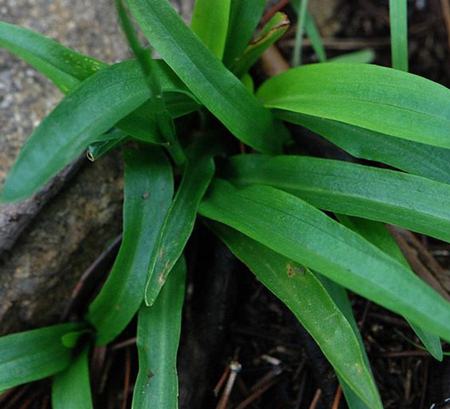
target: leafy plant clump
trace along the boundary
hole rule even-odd
[[[137,344],[139,355],[139,372],[134,389],[133,408],[175,408],[178,404],[176,361],[185,289],[186,264],[182,253],[197,220],[207,225],[272,293],[282,300],[314,338],[337,373],[350,408],[379,409],[383,407],[346,292],[346,288],[405,317],[434,358],[442,360],[441,339],[450,342],[450,304],[414,274],[384,224],[394,224],[450,243],[450,90],[440,85],[407,72],[406,1],[391,0],[392,45],[394,69],[352,62],[328,62],[304,0],[299,10],[297,53],[304,29],[312,40],[321,63],[298,66],[265,81],[256,91],[249,71],[263,52],[284,34],[288,25],[286,16],[278,12],[262,28],[254,41],[250,41],[263,13],[265,0],[196,0],[191,28],[185,24],[166,0],[116,0],[119,19],[136,58],[111,65],[80,54],[34,32],[6,23],[0,23],[0,45],[30,63],[67,95],[33,132],[10,172],[1,195],[3,202],[19,201],[37,192],[46,182],[86,150],[93,161],[115,148],[122,147],[125,164],[123,241],[108,280],[88,308],[83,322],[62,324],[0,337],[0,391],[51,375],[53,408],[93,408],[87,363],[91,346],[109,344],[138,315]],[[318,133],[353,156],[390,165],[384,168],[288,153],[292,144],[285,122],[300,125]],[[150,50],[139,43],[131,16],[161,58],[153,60]]]

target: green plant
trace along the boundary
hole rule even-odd
[[[257,40],[248,45],[264,9],[264,0],[197,0],[191,31],[165,0],[128,0],[126,5],[117,0],[120,19],[136,59],[109,65],[68,49],[40,35],[6,23],[0,23],[0,44],[26,61],[54,82],[67,95],[35,130],[21,152],[5,183],[1,200],[9,202],[27,198],[87,148],[93,160],[130,140],[132,146],[124,150],[125,178],[123,242],[107,282],[89,307],[83,323],[57,325],[0,338],[0,390],[53,375],[53,407],[92,408],[87,363],[90,346],[110,343],[137,314],[139,366],[132,408],[173,408],[177,406],[177,375],[175,369],[184,294],[185,264],[182,253],[198,215],[271,292],[282,300],[311,334],[337,372],[350,407],[380,409],[382,405],[345,289],[351,290],[406,317],[432,356],[442,360],[441,338],[450,342],[450,304],[413,273],[383,223],[390,223],[450,242],[450,92],[445,87],[399,70],[355,63],[328,62],[297,67],[264,82],[254,95],[249,69],[264,51],[286,31],[286,17],[279,13],[263,28]],[[291,138],[282,121],[298,124],[315,131],[358,158],[376,160],[399,170],[391,170],[333,160],[283,154]],[[407,8],[396,5],[392,12],[393,53],[396,67],[407,69],[404,37]],[[298,26],[312,38],[320,60],[327,59],[304,1]],[[177,118],[200,111],[197,133],[176,135]],[[132,15],[162,60],[153,60],[149,50],[138,43],[128,12]],[[231,135],[258,153],[236,154],[238,145]],[[225,157],[224,165],[215,170],[215,156]],[[175,190],[173,177],[181,172],[181,181]]]

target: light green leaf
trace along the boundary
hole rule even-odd
[[[65,369],[70,364],[72,357],[72,350],[64,346],[61,338],[67,333],[83,329],[83,324],[61,324],[4,336],[0,338],[0,390],[5,390],[26,383],[45,378],[55,374]]]
[[[283,36],[289,27],[289,21],[287,17],[284,13],[278,12],[270,19],[257,36],[246,49],[243,55],[232,65],[231,69],[238,77],[242,77],[257,61],[266,50]]]
[[[381,223],[354,217],[350,217],[342,215],[338,215],[339,221],[347,227],[358,233],[370,242],[379,248],[387,254],[398,261],[406,267],[411,274],[414,274],[396,242],[385,226]],[[443,359],[443,352],[439,337],[425,331],[420,327],[407,319],[411,327],[433,357],[440,361]]]
[[[304,201],[288,193],[266,186],[255,185],[240,189],[222,180],[216,180],[211,186],[208,193],[199,210],[202,215],[230,226],[277,252],[324,275],[343,286],[418,323],[426,330],[445,339],[450,341],[450,304],[437,293],[416,276],[411,275],[405,267],[365,240],[359,235],[344,227]]]
[[[83,349],[66,370],[58,374],[53,378],[52,387],[52,409],[92,409],[93,407],[90,383],[88,362],[89,354],[89,347]]]
[[[371,408],[382,408],[380,398],[369,368],[365,361],[363,349],[350,323],[330,296],[320,281],[311,271],[234,230],[220,224],[214,223],[212,228],[238,258],[255,274],[257,278],[289,308],[317,343],[338,374],[351,388]]]
[[[292,69],[266,81],[259,90],[257,94],[267,107],[289,111],[342,122],[400,138],[442,147],[450,147],[450,91],[445,87],[421,77],[392,69],[368,64],[324,63],[308,65]]]
[[[144,298],[144,288],[152,252],[157,242],[158,236],[173,195],[173,178],[170,164],[160,148],[125,151],[125,189],[123,238],[119,252],[110,274],[102,289],[89,307],[87,319],[97,329],[97,344],[102,345],[107,344],[123,331],[137,312]]]
[[[214,115],[237,137],[243,142],[258,150],[265,152],[280,151],[283,143],[286,139],[285,129],[276,129],[271,113],[263,108],[253,95],[249,93],[243,84],[230,72],[224,66],[206,47],[185,24],[166,0],[128,0],[130,9],[146,36],[165,61],[175,72],[199,100]]]
[[[389,3],[390,25],[391,37],[391,44],[392,64],[393,68],[404,71],[408,71],[408,50],[407,7],[407,0],[390,0]]]
[[[381,162],[405,171],[439,181],[450,184],[450,150],[414,142],[379,133],[339,122],[287,111],[280,111],[280,117],[286,121],[301,125],[317,133],[357,158]]]
[[[450,185],[434,181],[421,177],[400,172],[341,161],[300,156],[283,156],[271,157],[263,155],[245,155],[245,157],[237,156],[232,159],[231,171],[234,182],[247,185],[255,183],[269,185],[282,189],[302,198],[311,204],[324,210],[350,215],[397,225],[450,242]]]
[[[217,58],[222,59],[227,38],[229,21],[230,17],[231,0],[196,0],[192,18],[191,27],[194,32],[212,52]]]
[[[184,301],[186,268],[185,260],[182,256],[173,269],[155,304],[151,307],[141,306],[138,317],[138,325],[137,342],[139,361],[139,371],[134,390],[132,409],[178,409],[178,381],[176,364],[177,360],[177,352],[180,338],[182,311]]]
[[[375,52],[371,49],[365,49],[357,51],[340,55],[336,57],[329,59],[329,62],[350,63],[372,63],[375,58]]]
[[[181,182],[173,202],[169,209],[160,232],[156,246],[153,252],[148,271],[148,277],[145,290],[145,303],[150,306],[154,303],[171,270],[181,255],[186,244],[193,230],[199,204],[214,174],[215,168],[213,158],[213,152],[205,146],[212,141],[210,140],[195,144],[188,154],[188,159]]]
[[[259,23],[265,8],[265,0],[248,0],[244,1],[240,0],[231,0],[230,7],[230,17],[226,45],[223,60],[226,66],[231,66],[244,51],[252,38],[258,24]]]

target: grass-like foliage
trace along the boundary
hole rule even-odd
[[[126,144],[123,242],[106,284],[88,308],[84,323],[62,324],[0,338],[0,390],[53,375],[53,408],[92,408],[88,366],[89,350],[94,344],[107,345],[138,315],[139,371],[132,408],[176,409],[178,388],[176,361],[184,299],[186,268],[183,252],[199,216],[268,289],[283,301],[316,341],[336,371],[350,408],[383,408],[345,288],[359,294],[405,317],[434,358],[442,359],[441,339],[450,342],[450,304],[412,272],[383,223],[391,223],[450,243],[450,91],[435,82],[407,73],[406,1],[391,1],[391,28],[394,69],[359,63],[371,61],[371,51],[347,56],[342,60],[295,67],[264,82],[254,94],[249,71],[264,51],[284,34],[290,22],[279,12],[252,39],[264,8],[263,0],[197,0],[191,28],[185,24],[166,0],[117,0],[118,17],[136,58],[110,65],[75,52],[39,34],[0,22],[0,45],[25,60],[67,95],[32,133],[9,174],[1,195],[3,203],[21,200],[34,194],[52,177],[87,149],[92,160]],[[390,165],[390,169],[286,153],[290,137],[284,121],[310,128],[355,157]],[[300,12],[296,65],[300,63],[302,31],[310,37],[320,61],[327,59],[314,21],[306,9],[306,1],[292,1]],[[150,49],[139,43],[135,22],[162,59],[154,60]],[[177,124],[188,114],[192,128],[177,135]]]

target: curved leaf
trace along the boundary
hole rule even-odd
[[[325,215],[320,211],[295,196],[268,186],[254,186],[238,189],[223,180],[216,180],[211,186],[208,193],[199,210],[202,215],[231,226],[275,251],[326,276],[339,284],[419,323],[426,330],[445,339],[450,341],[450,304],[416,276],[411,275],[405,267],[356,234]]]
[[[89,348],[84,348],[67,369],[55,376],[52,383],[52,409],[92,409],[93,407],[90,383],[88,362],[89,354]]]
[[[181,321],[185,290],[186,270],[185,259],[181,257],[174,268],[155,304],[151,307],[141,306],[138,317],[138,325],[137,342],[139,362],[139,371],[134,389],[132,409],[178,409],[178,381],[176,363],[181,330]]]
[[[339,122],[296,113],[287,111],[279,111],[280,118],[289,122],[301,125],[317,133],[357,158],[381,162],[405,171],[439,181],[450,184],[450,150],[427,145],[398,138]]]
[[[370,408],[383,408],[372,376],[364,357],[363,347],[349,322],[316,276],[309,270],[236,231],[215,222],[211,228],[227,245],[234,254],[255,274],[257,278],[289,308],[314,339],[337,372],[360,398],[367,403]]]
[[[129,7],[150,42],[169,65],[199,100],[214,115],[237,137],[243,142],[258,150],[265,152],[280,151],[283,143],[286,139],[285,129],[275,129],[274,123],[271,113],[263,107],[236,77],[218,60],[183,22],[166,0],[128,0]]]
[[[215,169],[212,152],[200,142],[199,145],[194,146],[191,152],[179,187],[173,202],[166,215],[148,270],[148,277],[145,289],[145,303],[150,306],[154,303],[171,270],[181,255],[188,240],[193,230],[199,204],[214,174]]]
[[[257,94],[267,107],[280,109],[343,122],[378,132],[422,143],[450,148],[449,132],[450,128],[450,91],[445,87],[424,78],[389,68],[366,64],[331,63],[309,65],[292,69],[270,79],[262,85]]]
[[[255,39],[251,42],[242,55],[231,67],[232,71],[239,77],[242,77],[257,61],[265,51],[285,34],[289,27],[289,20],[286,14],[278,12],[269,20]]]
[[[234,181],[240,184],[251,184],[255,183],[269,185],[282,189],[298,196],[315,206],[328,211],[394,224],[450,242],[450,185],[434,181],[421,177],[400,172],[372,167],[341,161],[300,156],[286,156],[270,157],[262,155],[246,155],[232,158],[231,172]]]
[[[100,71],[88,78],[59,104],[42,122],[35,130],[24,146],[6,181],[2,197],[3,201],[14,201],[22,199],[33,193],[59,171],[78,156],[91,143],[101,134],[107,131],[121,119],[143,104],[149,96],[149,92],[144,82],[141,71],[134,61],[111,66]]]
[[[70,363],[72,359],[72,350],[63,345],[62,338],[65,334],[85,328],[82,324],[71,324],[61,324],[4,336],[0,338],[0,390],[4,390],[19,385],[48,377],[57,373],[65,369]]]
[[[89,307],[87,318],[97,330],[97,344],[102,345],[106,344],[112,340],[124,330],[138,310],[144,298],[144,289],[151,256],[157,242],[158,235],[171,202],[173,191],[173,179],[170,164],[159,147],[154,149],[130,150],[125,152],[125,189],[123,239],[119,252],[110,274],[102,289]]]

